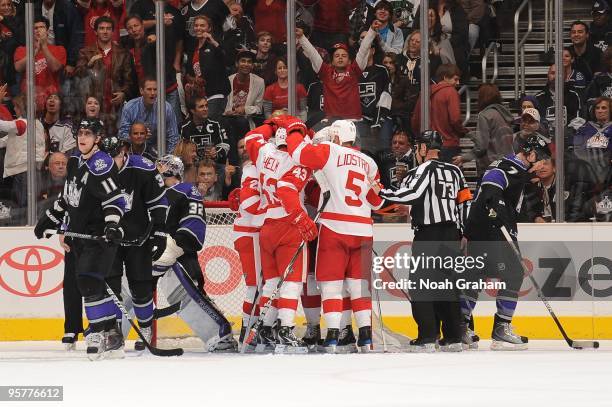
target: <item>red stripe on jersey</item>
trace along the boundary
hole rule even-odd
[[[246,226],[234,225],[233,230],[236,232],[252,233],[256,233],[260,231],[260,228],[256,227],[250,227]]]
[[[371,217],[366,217],[336,213],[328,212],[323,212],[320,217],[323,219],[342,221],[357,223],[369,224],[373,224]]]
[[[357,312],[367,310],[371,310],[372,308],[372,303],[371,298],[367,297],[361,297],[363,298],[358,298],[351,301],[352,308],[353,312]]]
[[[297,310],[298,302],[298,300],[296,299],[279,298],[277,308],[280,309],[288,309]]]
[[[337,312],[339,313],[342,312],[342,299],[327,299],[322,301],[322,305],[323,311],[324,313]]]

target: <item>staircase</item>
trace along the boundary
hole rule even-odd
[[[500,29],[500,45],[498,57],[498,75],[495,83],[499,88],[505,105],[512,108],[513,113],[518,114],[517,103],[515,96],[516,85],[515,80],[514,29],[514,15],[522,0],[505,0],[497,10],[497,18]],[[525,42],[525,93],[532,96],[546,86],[548,66],[544,60],[545,46],[545,9],[544,0],[532,0],[532,30]],[[564,0],[564,46],[570,45],[569,36],[569,29],[572,22],[576,20],[581,20],[590,23],[593,0]],[[479,50],[475,48],[470,57],[470,67],[472,73],[477,73],[478,80],[470,80],[467,84],[471,98],[471,114],[466,126],[469,130],[475,130],[478,116],[477,105],[478,88],[482,83],[481,69],[482,57]],[[475,188],[476,182],[476,169],[475,162],[464,163],[464,173],[471,188]],[[526,6],[519,17],[519,41],[528,30],[527,11]],[[491,80],[493,70],[492,66],[493,56],[491,53],[487,68],[487,81]],[[461,141],[461,147],[466,150],[472,147],[472,141],[464,137]],[[462,110],[465,116],[467,112],[465,92],[462,96]],[[554,47],[554,28],[553,26],[552,43]]]

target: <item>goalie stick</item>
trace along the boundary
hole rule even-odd
[[[306,243],[305,241],[302,241],[289,263],[271,295],[263,307],[260,308],[260,315],[248,332],[248,334],[244,339],[241,349],[241,353],[245,353],[247,347],[254,339],[257,333],[263,324],[264,318],[270,308],[273,301],[278,296],[281,287],[285,280],[293,270],[293,266],[299,254],[303,249]],[[313,221],[316,223],[324,210],[330,198],[330,191],[327,182],[322,174],[316,171],[314,175],[323,193],[323,201]]]
[[[152,346],[150,342],[146,339],[136,324],[133,320],[129,315],[128,312],[117,296],[107,283],[105,283],[107,292],[110,296],[115,304],[121,311],[130,324],[134,329],[150,353],[156,356],[163,356],[167,357],[172,356],[181,356],[184,352],[182,348],[162,349]]]
[[[509,245],[510,245],[514,253],[517,257],[523,269],[524,274],[528,276],[538,295],[544,304],[553,319],[564,339],[571,348],[578,349],[583,349],[590,348],[595,349],[599,348],[599,341],[583,340],[572,340],[567,334],[551,306],[548,300],[544,295],[539,285],[527,268],[518,249],[505,226],[502,225],[500,229]]]

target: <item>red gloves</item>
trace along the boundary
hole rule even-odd
[[[316,225],[313,220],[309,218],[307,214],[302,210],[298,210],[293,212],[289,215],[289,219],[292,225],[296,226],[298,230],[304,241],[308,242],[313,240],[317,237],[318,231]]]
[[[281,115],[268,119],[265,123],[273,127],[274,131],[275,130],[280,127],[286,128],[288,134],[294,131],[298,131],[301,135],[305,135],[307,132],[307,128],[303,121],[296,117],[288,115]]]
[[[235,189],[231,191],[228,195],[229,207],[232,211],[238,211],[240,204],[240,198],[241,188],[235,188]]]

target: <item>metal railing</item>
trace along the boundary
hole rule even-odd
[[[498,76],[498,64],[499,48],[500,44],[496,42],[491,42],[487,48],[483,57],[482,58],[482,83],[487,83],[487,68],[488,58],[492,51],[493,54],[493,72],[492,77],[490,83],[495,83]]]
[[[515,98],[518,99],[520,94],[525,93],[525,54],[524,45],[533,28],[533,8],[531,0],[523,0],[523,1],[515,13],[514,18],[514,45],[515,67]],[[528,25],[526,33],[519,42],[519,20],[521,13],[526,5],[528,9]],[[519,78],[520,80],[520,90],[519,87]]]
[[[471,117],[471,94],[468,85],[463,85],[459,90],[458,92],[460,96],[464,94],[466,95],[466,111],[465,118],[463,122],[464,127],[467,123],[468,123]]]
[[[544,28],[544,51],[546,52],[553,48],[553,44],[554,40],[553,36],[554,30],[554,11],[553,0],[544,0],[545,7]]]

